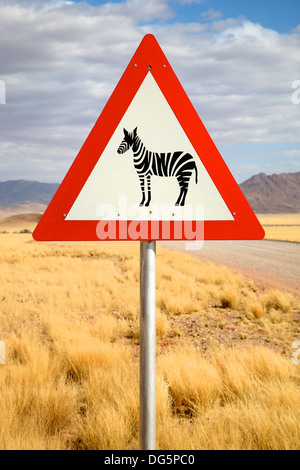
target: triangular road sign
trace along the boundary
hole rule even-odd
[[[46,241],[146,240],[179,240],[204,239],[208,240],[263,239],[264,231],[217,149],[153,35],[146,35],[142,41],[87,139],[33,234],[35,240]]]

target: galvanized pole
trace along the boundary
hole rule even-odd
[[[141,450],[155,450],[156,430],[156,241],[141,241],[140,244],[140,446]]]

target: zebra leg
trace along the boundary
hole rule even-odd
[[[185,172],[177,176],[177,180],[179,184],[180,188],[180,193],[175,205],[178,206],[183,206],[185,205],[185,201],[188,190],[191,174],[192,173],[189,173]]]
[[[151,201],[151,177],[149,174],[146,179],[147,181],[147,191],[148,195],[146,204],[145,205],[145,206],[149,206]]]
[[[187,186],[186,188],[183,188],[183,194],[181,202],[181,204],[179,205],[183,206],[185,205],[185,201],[188,190]]]
[[[180,174],[177,178],[177,180],[179,184],[180,189],[180,193],[177,200],[175,204],[175,206],[180,206],[184,205],[185,195],[186,197],[187,187],[186,189]]]
[[[182,196],[182,188],[180,188],[180,193],[178,198],[175,204],[175,206],[179,206],[180,205],[180,201]]]
[[[182,186],[180,189],[180,193],[178,198],[175,204],[175,206],[181,206],[185,204],[181,202],[183,201],[181,200],[185,199],[185,195],[184,192],[185,190]]]
[[[145,200],[145,180],[144,176],[139,176],[140,183],[142,194],[142,200],[139,205],[140,206],[144,206]]]

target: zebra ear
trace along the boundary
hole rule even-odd
[[[128,132],[124,127],[123,131],[125,136],[128,136]]]
[[[134,136],[138,135],[137,134],[137,127],[136,127],[133,132]]]

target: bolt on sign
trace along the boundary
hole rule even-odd
[[[152,240],[193,240],[260,239],[264,237],[264,231],[212,140],[175,74],[154,36],[149,34],[145,36],[129,64],[70,169],[33,234],[35,239],[41,241]]]

